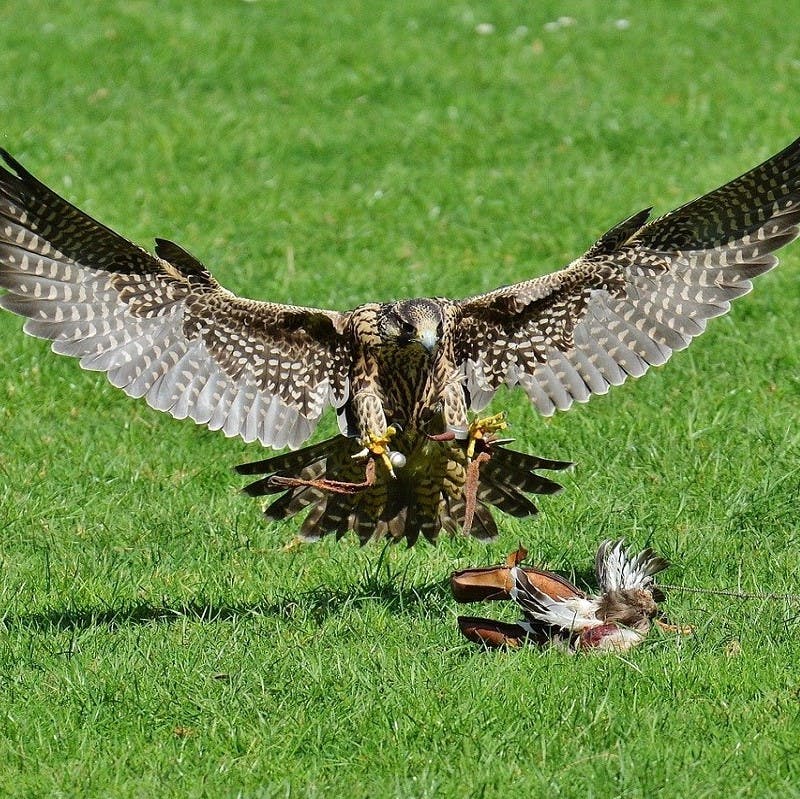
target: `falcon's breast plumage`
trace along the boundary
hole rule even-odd
[[[51,340],[54,352],[79,358],[82,367],[106,372],[111,383],[156,408],[268,447],[297,449],[309,439],[327,406],[336,409],[342,436],[239,468],[245,473],[265,475],[248,489],[254,494],[281,493],[266,515],[280,519],[312,506],[302,528],[307,538],[354,529],[360,537],[435,538],[441,528],[469,527],[476,536],[492,536],[496,530],[489,505],[523,517],[536,511],[526,493],[547,493],[559,487],[534,471],[567,466],[509,450],[492,435],[502,422],[469,419],[469,411],[481,411],[501,385],[521,386],[542,415],[566,409],[661,364],[703,331],[707,319],[727,312],[731,301],[751,289],[751,279],[778,263],[772,252],[797,237],[800,218],[800,138],[780,153],[726,185],[655,220],[645,210],[616,225],[579,258],[560,271],[466,299],[423,298],[365,305],[343,312],[248,300],[226,291],[197,259],[172,242],[157,239],[154,256],[86,215],[37,180],[4,150],[0,173],[0,284],[5,290],[0,306],[26,317],[25,332]]]

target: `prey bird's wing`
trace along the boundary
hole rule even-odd
[[[578,594],[564,598],[554,598],[543,592],[528,578],[523,569],[514,566],[511,571],[513,586],[510,592],[512,597],[523,611],[524,620],[533,624],[542,623],[560,628],[564,630],[577,632],[599,625],[601,622],[596,613],[598,606],[596,601]]]
[[[297,447],[309,437],[325,407],[344,403],[347,394],[346,315],[330,311],[242,299],[222,288],[203,265],[175,244],[158,239],[155,257],[86,215],[37,180],[3,150],[4,166],[0,163],[0,286],[8,291],[0,299],[0,306],[26,317],[25,332],[51,341],[54,352],[79,358],[83,368],[106,372],[112,384],[177,418],[190,418],[213,429],[275,447]]]
[[[652,365],[660,365],[704,330],[707,319],[727,312],[732,300],[750,291],[752,278],[776,266],[775,251],[797,237],[800,218],[800,138],[776,156],[724,186],[649,223],[649,208],[631,217],[607,232],[584,255],[560,271],[463,300],[455,354],[464,374],[472,409],[483,408],[501,384],[522,386],[537,409],[545,416],[608,391],[610,386],[623,383],[628,376],[639,377]]]
[[[640,589],[649,590],[654,586],[654,575],[669,567],[669,561],[659,556],[650,547],[637,553],[632,547],[626,549],[624,538],[615,541],[607,540],[602,542],[596,555],[595,568],[598,585],[603,593],[624,590]]]

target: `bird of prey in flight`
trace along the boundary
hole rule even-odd
[[[253,495],[279,494],[265,514],[282,519],[309,508],[300,533],[307,539],[354,530],[362,541],[385,536],[413,543],[421,534],[433,541],[442,528],[490,538],[497,532],[490,505],[522,518],[537,511],[527,494],[555,492],[559,486],[535,471],[568,466],[510,450],[496,434],[505,425],[501,416],[476,417],[501,385],[521,387],[542,415],[564,410],[663,363],[705,329],[707,319],[727,312],[731,301],[751,290],[751,279],[777,264],[773,252],[797,237],[800,217],[800,138],[777,155],[720,188],[652,221],[649,208],[612,227],[584,254],[559,271],[465,299],[427,298],[368,303],[344,312],[245,299],[224,289],[201,262],[173,242],[158,238],[153,255],[87,215],[49,189],[3,150],[0,176],[0,306],[27,318],[25,332],[51,341],[54,352],[75,357],[85,369],[104,371],[113,385],[163,411],[263,445],[295,451],[238,467],[242,473],[263,475],[246,489]],[[330,405],[335,409],[342,435],[301,449]]]

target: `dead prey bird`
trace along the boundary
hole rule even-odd
[[[526,553],[522,550],[511,555],[506,565],[482,569],[469,569],[454,573],[451,582],[456,600],[463,602],[491,599],[513,599],[522,611],[522,619],[515,624],[474,617],[458,617],[459,627],[467,638],[490,647],[518,646],[527,641],[542,645],[552,644],[571,651],[625,651],[642,642],[655,622],[668,629],[687,631],[670,625],[661,619],[657,602],[663,598],[655,583],[654,576],[668,567],[669,563],[648,548],[640,552],[626,546],[623,539],[604,542],[598,548],[595,563],[598,592],[589,596],[557,574],[544,570],[518,565]]]
[[[267,447],[298,449],[309,439],[327,406],[335,408],[342,436],[239,468],[242,473],[263,476],[246,489],[253,495],[279,494],[265,515],[284,519],[309,508],[300,533],[307,539],[354,530],[362,541],[387,535],[413,543],[421,534],[434,541],[442,528],[490,538],[497,532],[490,507],[523,517],[537,511],[527,494],[554,492],[559,486],[536,472],[568,465],[510,451],[494,436],[505,424],[501,416],[474,418],[501,386],[520,386],[543,415],[566,409],[661,364],[705,329],[706,320],[726,312],[732,300],[751,290],[751,279],[777,264],[773,252],[797,237],[800,214],[800,139],[766,162],[722,187],[655,220],[644,209],[612,228],[583,255],[559,271],[462,300],[429,298],[367,303],[345,312],[242,299],[223,288],[201,262],[173,242],[157,238],[154,256],[85,214],[38,181],[4,150],[0,167],[0,266],[1,306],[26,318],[25,332],[51,341],[54,352],[78,358],[83,368],[105,372],[111,383],[155,408]]]

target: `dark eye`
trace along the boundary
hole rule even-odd
[[[415,329],[414,325],[407,321],[401,321],[400,326],[403,337],[412,337],[415,333]]]

